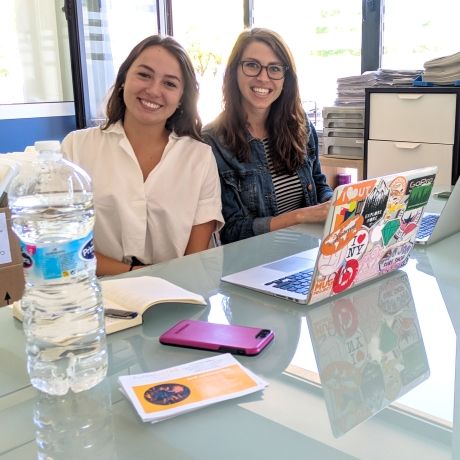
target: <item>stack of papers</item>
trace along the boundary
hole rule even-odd
[[[420,70],[405,70],[379,69],[378,70],[365,72],[361,75],[344,77],[337,79],[337,97],[335,101],[335,106],[346,105],[363,106],[365,103],[365,88],[370,87],[387,87],[407,85],[412,85],[414,79],[423,72]]]
[[[245,395],[262,390],[269,384],[240,364],[231,354],[224,354],[155,372],[119,377],[120,389],[132,403],[135,409],[142,420],[154,423],[222,401]]]
[[[454,54],[430,60],[424,63],[424,67],[423,80],[427,82],[443,85],[450,85],[460,81],[460,52]]]

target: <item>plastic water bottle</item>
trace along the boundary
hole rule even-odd
[[[24,165],[9,187],[8,193],[13,229],[21,241],[26,285],[21,304],[24,314],[23,324],[26,337],[27,366],[32,385],[48,394],[65,395],[71,388],[75,393],[93,387],[105,377],[107,370],[107,353],[101,290],[94,271],[96,265],[93,242],[94,212],[90,178],[81,168],[63,159],[58,141],[45,141],[34,144],[38,152],[37,161]]]
[[[70,392],[65,395],[51,395],[41,392],[36,399],[33,410],[33,419],[35,426],[35,436],[37,448],[36,460],[95,460],[116,460],[117,456],[114,437],[111,394],[110,383],[106,380],[87,391],[76,393]]]

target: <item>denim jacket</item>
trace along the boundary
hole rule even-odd
[[[263,143],[247,133],[251,157],[250,162],[240,162],[233,153],[224,146],[222,139],[217,136],[215,127],[212,122],[204,128],[202,134],[204,139],[212,148],[217,162],[221,183],[223,212],[225,224],[220,233],[222,243],[228,243],[261,234],[269,231],[271,218],[278,214],[275,192],[271,174],[268,166]],[[322,174],[318,154],[318,137],[315,129],[310,122],[309,126],[310,134],[306,154],[306,162],[297,172],[304,194],[306,206],[314,205],[329,200],[334,192],[326,183],[326,177]]]

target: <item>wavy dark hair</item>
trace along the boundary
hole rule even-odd
[[[266,125],[272,154],[275,166],[287,172],[292,174],[304,163],[308,139],[308,130],[306,116],[301,103],[295,64],[292,54],[287,45],[278,33],[264,28],[254,28],[243,32],[239,35],[230,55],[224,75],[223,84],[223,111],[219,116],[217,122],[217,130],[230,150],[234,152],[240,161],[248,162],[250,158],[250,150],[247,140],[247,120],[240,115],[244,113],[241,94],[238,85],[237,74],[244,51],[251,42],[261,42],[269,46],[284,65],[288,66],[284,80],[283,90],[280,95],[271,105]]]
[[[167,36],[154,35],[144,39],[133,48],[128,56],[120,67],[106,108],[107,116],[107,120],[101,129],[105,129],[119,121],[123,121],[125,116],[126,106],[123,97],[123,86],[125,82],[127,73],[133,63],[145,49],[154,46],[161,46],[175,57],[179,63],[184,79],[184,89],[180,105],[171,117],[166,121],[166,129],[173,130],[180,136],[187,135],[198,140],[202,140],[200,135],[202,124],[198,112],[197,105],[199,94],[199,87],[193,65],[185,49],[175,40],[171,37]]]

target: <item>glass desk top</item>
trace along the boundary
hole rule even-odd
[[[265,459],[294,458],[347,459],[388,459],[388,445],[393,459],[447,459],[460,457],[458,404],[454,394],[460,395],[460,378],[456,380],[457,329],[460,325],[459,307],[460,289],[460,233],[429,247],[416,247],[406,268],[330,301],[309,307],[221,282],[222,275],[318,246],[322,228],[318,226],[297,226],[135,271],[125,276],[151,275],[159,276],[204,296],[208,302],[207,307],[179,304],[165,304],[154,306],[144,314],[144,325],[109,335],[109,375],[100,385],[86,392],[57,397],[40,394],[30,386],[25,365],[24,338],[21,324],[12,318],[8,307],[0,310],[0,457],[7,459],[37,458],[37,451],[45,458],[158,459]],[[272,328],[276,339],[259,356],[236,358],[270,383],[264,392],[221,403],[156,424],[143,423],[118,388],[117,376],[152,371],[210,356],[211,352],[160,345],[158,338],[163,331],[185,318]]]

